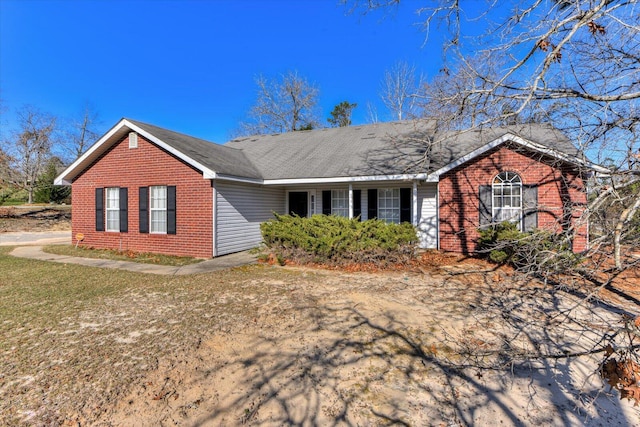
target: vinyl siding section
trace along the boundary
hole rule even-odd
[[[425,249],[429,248],[434,249],[438,248],[438,220],[437,197],[437,183],[424,183],[417,188],[418,208],[418,229],[419,247]]]
[[[216,235],[215,239],[216,251],[216,256],[247,250],[257,246],[261,243],[260,223],[273,218],[273,212],[284,213],[285,203],[285,191],[281,188],[272,188],[261,186],[215,181],[216,198],[214,218]]]

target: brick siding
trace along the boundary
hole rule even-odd
[[[138,148],[129,149],[127,136],[113,146],[88,168],[77,177],[72,184],[72,229],[74,240],[77,233],[83,233],[85,238],[81,245],[89,247],[126,250],[208,258],[212,258],[212,190],[210,181],[202,178],[202,173],[138,135]],[[138,188],[154,185],[176,186],[176,205],[177,229],[175,235],[139,233],[139,203]],[[95,224],[95,187],[128,187],[128,232],[97,232]]]
[[[524,184],[538,184],[538,228],[559,232],[569,227],[574,227],[573,251],[578,252],[585,250],[587,245],[587,226],[581,215],[586,205],[586,195],[582,178],[575,169],[554,159],[548,158],[536,153],[528,153],[518,146],[508,146],[502,145],[456,168],[441,176],[439,188],[440,248],[447,251],[470,253],[475,251],[478,237],[479,215],[479,185],[490,185],[497,174],[504,171],[518,172]]]

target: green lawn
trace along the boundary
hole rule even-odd
[[[80,414],[84,425],[125,392],[128,386],[147,371],[156,367],[159,359],[194,349],[201,338],[214,331],[244,324],[256,313],[251,301],[264,298],[260,294],[276,295],[281,292],[261,285],[276,277],[280,280],[296,276],[282,270],[258,265],[196,276],[151,276],[138,273],[24,259],[9,256],[12,247],[0,247],[0,394],[0,425],[30,424],[37,425],[55,425],[77,418],[74,414]]]

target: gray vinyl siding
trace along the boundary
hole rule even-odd
[[[418,187],[417,191],[418,203],[418,229],[419,247],[436,249],[438,246],[438,220],[437,197],[437,184],[433,183],[426,183]]]
[[[257,246],[261,243],[260,223],[273,218],[273,212],[284,213],[285,201],[285,191],[281,188],[272,188],[263,186],[217,181],[215,183],[216,197],[214,218],[216,234],[215,238],[216,254],[218,256],[250,249]]]

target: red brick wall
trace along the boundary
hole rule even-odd
[[[587,241],[587,225],[580,217],[586,203],[586,195],[581,177],[573,170],[567,166],[563,166],[557,161],[535,153],[528,153],[516,146],[509,147],[503,145],[476,158],[441,176],[439,188],[440,248],[444,250],[467,253],[475,251],[478,237],[479,215],[479,185],[491,185],[494,177],[500,172],[509,171],[518,173],[525,184],[538,184],[538,227],[554,231],[561,231],[568,224],[576,229],[572,249],[577,253],[586,249]],[[568,209],[562,206],[573,207]]]
[[[74,240],[76,233],[83,233],[85,238],[81,245],[89,247],[130,250],[138,252],[151,252],[208,258],[212,258],[212,190],[210,181],[203,178],[200,172],[139,136],[137,149],[128,149],[128,136],[116,144],[104,154],[89,168],[82,173],[72,184],[72,228]],[[176,217],[177,231],[175,235],[159,234],[139,234],[138,208],[139,204],[138,188],[153,185],[176,186]],[[128,187],[128,233],[95,232],[95,191],[96,187]]]

